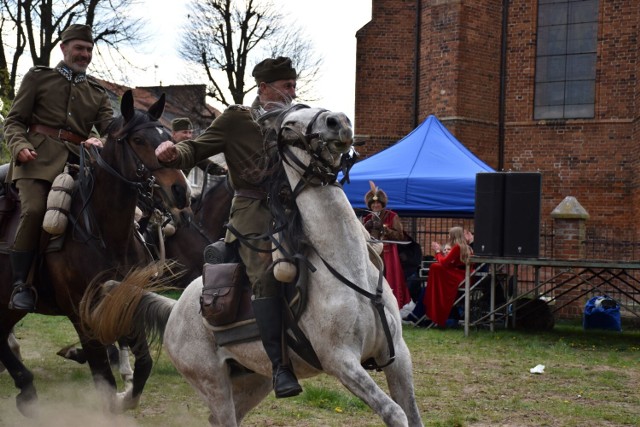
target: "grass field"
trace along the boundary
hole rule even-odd
[[[561,323],[551,332],[534,334],[503,330],[497,332],[475,331],[466,339],[461,330],[427,330],[405,326],[405,338],[412,352],[416,395],[425,426],[640,426],[640,330],[626,330],[622,333],[583,331],[579,325]],[[22,347],[23,358],[36,377],[41,410],[35,419],[24,419],[15,408],[16,390],[7,372],[0,374],[0,426],[176,426],[183,427],[207,425],[208,412],[195,393],[178,374],[163,353],[156,354],[156,363],[139,408],[119,416],[108,415],[102,409],[87,367],[55,356],[56,350],[77,340],[73,330],[65,318],[30,315],[17,326],[16,332]],[[270,396],[245,419],[244,426],[382,426],[380,419],[331,377],[321,376],[301,381],[305,392],[294,398],[278,400]],[[545,374],[535,375],[528,370],[539,364],[545,365]],[[383,373],[372,372],[378,383],[384,385]]]

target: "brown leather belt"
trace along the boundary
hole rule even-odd
[[[87,138],[79,135],[67,130],[53,128],[45,125],[39,124],[34,124],[29,126],[29,132],[33,132],[43,134],[48,136],[75,143],[75,144],[79,144],[87,139]]]
[[[266,200],[267,198],[267,193],[263,191],[259,190],[243,189],[238,189],[237,191],[236,189],[234,196],[238,196],[248,198],[259,200]]]

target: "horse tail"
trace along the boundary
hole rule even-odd
[[[87,290],[80,303],[79,310],[83,328],[86,334],[106,345],[115,342],[118,338],[143,334],[151,341],[157,340],[161,342],[169,316],[176,300],[155,293],[163,290],[172,289],[168,284],[172,277],[160,274],[162,267],[161,263],[155,263],[147,266],[135,269],[128,273],[122,281],[111,280],[91,286]]]

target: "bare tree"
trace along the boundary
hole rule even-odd
[[[145,38],[142,32],[142,20],[130,18],[124,11],[136,4],[138,0],[0,0],[1,19],[0,24],[0,75],[3,94],[11,100],[14,96],[18,64],[23,58],[24,51],[28,49],[32,64],[49,66],[52,52],[60,42],[60,34],[71,24],[80,23],[92,26],[96,43],[96,53],[100,55],[100,45],[118,52],[120,47],[126,44],[136,44]],[[6,59],[9,55],[13,56],[11,63]]]
[[[209,81],[207,94],[224,105],[242,104],[246,94],[255,88],[255,83],[249,74],[256,63],[267,57],[286,56],[291,58],[299,74],[299,80],[308,82],[313,81],[319,71],[322,60],[314,55],[312,44],[303,38],[302,32],[294,22],[289,22],[269,0],[192,0],[189,7],[188,23],[184,27],[180,53],[183,59],[202,65]],[[309,90],[302,89],[298,94],[301,99],[309,95]]]

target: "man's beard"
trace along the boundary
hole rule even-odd
[[[86,61],[86,65],[75,62],[79,60],[80,59],[76,57],[72,57],[70,62],[71,63],[67,64],[72,71],[76,73],[86,73],[86,71],[90,62],[90,59]]]

